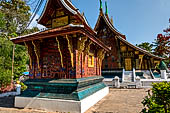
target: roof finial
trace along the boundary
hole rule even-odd
[[[113,17],[112,15],[110,20],[113,26]]]
[[[102,9],[102,0],[100,0],[100,9]]]
[[[105,4],[106,10],[105,14],[108,15],[108,10],[107,5],[107,1],[105,1]]]

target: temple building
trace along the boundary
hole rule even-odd
[[[97,33],[97,37],[108,46],[111,47],[111,52],[105,55],[105,59],[103,61],[102,69],[123,69],[123,68],[127,71],[131,71],[133,68],[137,70],[144,70],[155,69],[155,68],[160,62],[163,58],[161,57],[156,56],[145,50],[133,45],[126,40],[126,36],[119,32],[114,26],[113,19],[108,17],[110,16],[108,14],[107,3],[106,6],[106,11],[104,15],[103,11],[101,6],[100,11],[98,19],[94,29]]]
[[[103,12],[102,5],[102,1],[100,0],[100,9],[98,19],[95,26],[94,30],[96,31],[97,35],[98,38],[108,46],[111,48],[111,51],[107,52],[107,54],[105,54],[105,57],[102,64],[102,76],[107,79],[112,79],[116,77],[116,76],[120,78],[120,82],[131,83],[135,81],[137,76],[138,76],[142,79],[149,79],[160,78],[160,73],[161,72],[157,71],[159,65],[161,61],[165,59],[165,58],[160,57],[153,54],[128,42],[126,39],[126,36],[121,33],[114,27],[114,23],[112,18],[109,18],[107,4],[107,2],[105,2],[106,10],[104,14]]]
[[[38,32],[15,38],[11,39],[12,43],[23,45],[27,47],[30,60],[29,69],[29,73],[30,79],[24,82],[28,87],[20,96],[15,98],[15,107],[23,107],[41,109],[48,109],[54,111],[82,113],[102,98],[108,93],[108,87],[102,82],[103,78],[101,75],[101,68],[105,53],[110,51],[110,48],[97,38],[96,32],[89,26],[85,18],[69,0],[47,0],[47,2],[43,12],[38,21],[38,23],[45,26],[47,30]],[[45,98],[46,100],[42,100]]]

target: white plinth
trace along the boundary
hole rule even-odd
[[[74,113],[83,113],[95,104],[109,93],[109,89],[110,88],[106,87],[93,94],[80,101],[69,100],[55,99],[42,98],[38,98],[20,97],[19,96],[15,97],[15,107],[24,108],[43,109],[42,110],[57,112],[55,111],[64,112],[69,113],[67,112]]]

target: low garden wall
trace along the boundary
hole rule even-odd
[[[142,79],[140,80],[141,82],[142,87],[151,87],[152,85],[152,83],[156,83],[165,82],[170,82],[170,79]]]
[[[21,93],[21,85],[17,84],[15,89],[16,91],[7,92],[3,93],[0,94],[0,97],[13,96],[20,95]],[[2,88],[1,87],[1,89],[2,89]]]

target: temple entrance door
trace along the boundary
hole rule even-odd
[[[127,71],[131,71],[132,69],[132,67],[131,58],[125,58],[125,70]]]

